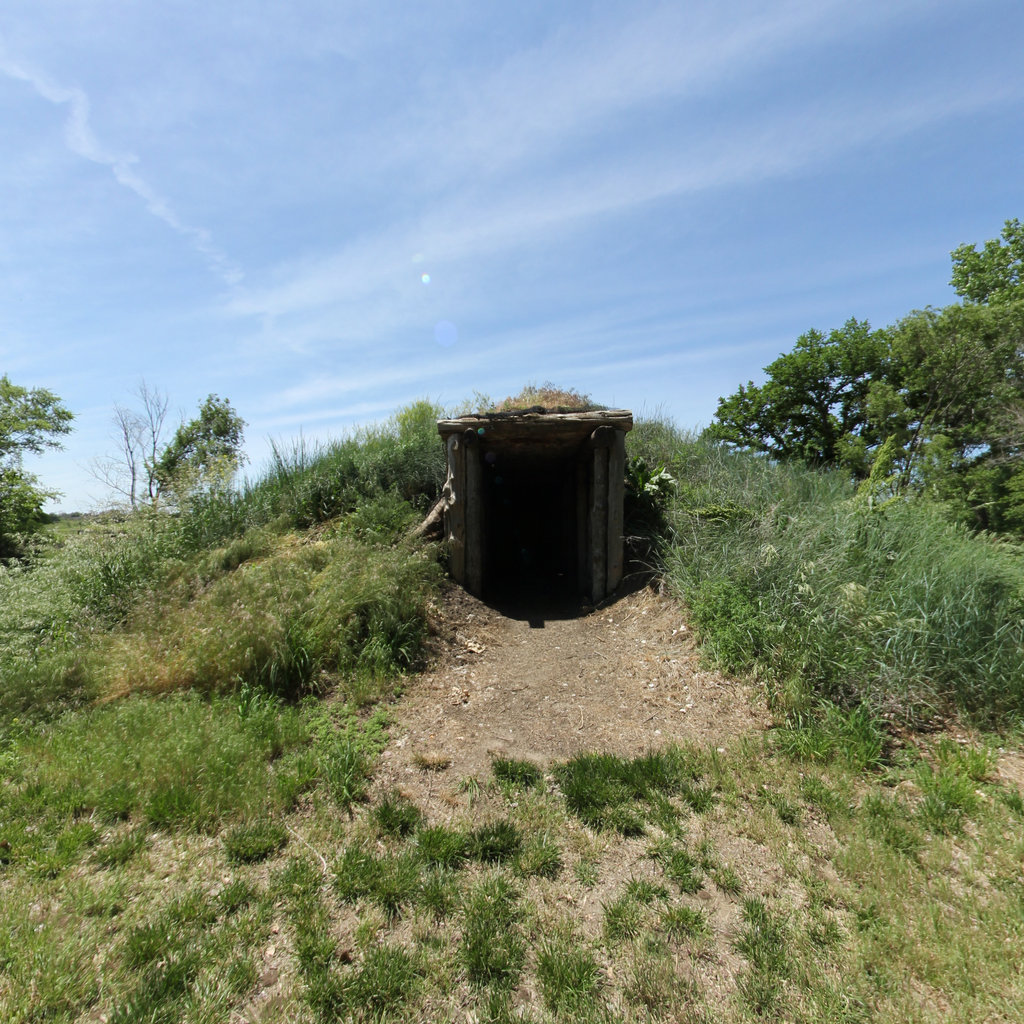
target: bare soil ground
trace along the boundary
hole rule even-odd
[[[453,587],[447,591],[435,614],[436,646],[432,669],[411,679],[403,696],[392,708],[391,739],[374,774],[375,790],[397,789],[417,804],[431,821],[461,819],[469,813],[466,794],[458,792],[464,779],[488,780],[494,756],[528,759],[546,769],[581,752],[609,752],[631,757],[677,740],[728,751],[742,736],[760,733],[772,722],[761,698],[747,686],[701,665],[696,643],[678,604],[645,586],[585,614],[557,617],[507,615]],[[661,878],[647,851],[647,838],[627,840],[616,834],[589,837],[579,824],[570,827],[563,877],[557,883],[534,879],[527,888],[542,920],[563,921],[567,911],[580,933],[591,940],[601,934],[604,905],[613,901],[630,878]],[[706,994],[714,1001],[729,1000],[742,963],[730,944],[740,928],[738,902],[708,884],[695,900],[710,919],[716,938],[707,945],[696,970]],[[720,830],[710,818],[694,822],[695,839],[712,839],[726,862],[734,865],[745,885],[757,881],[759,890],[785,881],[767,847],[747,837]],[[583,855],[595,864],[595,884],[572,881],[572,869]],[[483,796],[472,817],[503,813],[500,798]],[[516,994],[518,1003],[536,1003],[540,996],[526,985]]]
[[[582,751],[604,751],[633,756],[676,739],[728,748],[739,736],[768,726],[768,712],[747,686],[700,666],[696,646],[678,605],[645,587],[600,608],[572,617],[511,617],[453,587],[437,610],[438,653],[432,670],[414,678],[393,711],[394,725],[379,780],[400,787],[415,799],[427,799],[438,781],[452,783],[467,777],[486,777],[493,756],[530,759],[545,768]]]

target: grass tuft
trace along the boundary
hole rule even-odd
[[[495,757],[492,761],[491,770],[495,780],[502,788],[508,791],[523,790],[536,790],[542,787],[543,779],[543,774],[539,766],[530,761],[500,757]]]
[[[701,911],[690,908],[684,905],[665,908],[660,917],[660,924],[667,934],[672,938],[678,941],[692,940],[703,937],[709,933],[710,926],[706,915]]]
[[[795,758],[827,764],[837,760],[859,771],[875,770],[883,766],[886,735],[884,725],[864,703],[847,711],[827,701],[821,703],[813,714],[796,710],[790,717],[786,728],[777,731],[775,741],[779,748]]]
[[[606,941],[610,946],[637,937],[646,929],[646,917],[642,903],[630,894],[626,893],[604,906],[603,923],[603,933]]]
[[[592,952],[574,939],[559,937],[541,942],[537,955],[536,974],[544,1003],[553,1013],[592,1018],[597,1015],[600,994],[600,968]]]
[[[480,988],[485,987],[499,992],[511,990],[518,985],[525,963],[526,945],[521,926],[520,894],[516,888],[499,875],[485,879],[470,890],[464,903],[462,936],[459,947],[459,957],[471,985]]]
[[[230,862],[240,864],[256,863],[265,860],[279,851],[287,844],[287,831],[281,823],[270,819],[237,825],[226,834],[223,841],[226,856]]]
[[[645,834],[648,821],[656,821],[662,828],[678,814],[668,798],[680,798],[695,809],[706,810],[711,801],[710,792],[697,784],[703,767],[701,758],[692,751],[673,746],[628,760],[611,754],[581,754],[554,769],[570,811],[591,827],[600,830],[615,830],[627,837]]]
[[[416,835],[417,853],[420,859],[430,865],[452,869],[462,867],[471,855],[471,840],[466,832],[446,826],[439,825],[419,829]]]
[[[372,820],[382,834],[394,838],[406,838],[416,831],[423,819],[423,814],[409,799],[393,790],[388,792],[374,808],[371,813]]]
[[[740,990],[744,1000],[755,1014],[762,1017],[777,1014],[780,1006],[784,979],[789,975],[793,956],[790,946],[790,937],[784,921],[770,910],[763,901],[757,898],[744,899],[742,917],[745,927],[734,944],[737,951],[746,958],[751,970],[741,981]]]
[[[484,863],[497,864],[513,860],[520,852],[523,842],[519,829],[512,821],[503,820],[480,826],[469,834],[468,846],[471,857]]]
[[[540,877],[552,880],[558,877],[563,865],[562,857],[557,841],[551,834],[539,833],[527,838],[514,858],[514,868],[519,877]]]

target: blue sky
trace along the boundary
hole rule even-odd
[[[113,450],[111,412],[144,379],[188,417],[210,391],[228,397],[246,421],[252,472],[266,460],[269,441],[334,437],[422,396],[453,406],[478,391],[499,399],[530,381],[575,387],[608,404],[669,415],[684,427],[709,423],[718,402],[812,327],[830,329],[854,315],[882,326],[915,308],[951,303],[949,251],[997,235],[1007,217],[1024,217],[1024,3],[1018,0],[738,0],[616,3],[347,0],[4,0],[0,13],[0,366],[15,383],[53,389],[77,415],[65,449],[31,462],[42,483],[65,492],[57,507],[87,510],[108,497],[89,472],[90,459]]]

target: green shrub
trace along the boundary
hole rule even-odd
[[[192,687],[220,691],[248,683],[290,697],[314,688],[325,672],[346,674],[362,692],[416,665],[426,633],[425,603],[441,577],[432,552],[410,543],[389,549],[437,498],[445,475],[445,456],[434,422],[440,410],[422,401],[399,411],[390,422],[310,453],[300,445],[290,456],[278,452],[273,466],[260,479],[236,489],[198,493],[175,509],[144,508],[130,514],[109,514],[43,548],[30,561],[0,565],[0,719],[51,716],[98,695]],[[290,545],[279,534],[290,527],[303,527],[342,517],[341,532],[326,544]]]

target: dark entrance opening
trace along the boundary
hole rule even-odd
[[[484,529],[483,573],[484,597],[496,603],[562,605],[578,601],[580,595],[577,562],[577,460],[574,454],[556,453],[533,450],[490,448],[484,443],[482,485]]]
[[[596,605],[617,589],[623,576],[623,523],[626,432],[632,428],[632,414],[625,410],[549,412],[540,408],[520,412],[467,416],[437,423],[446,447],[448,474],[442,498],[450,574],[470,592],[505,606],[518,602],[524,607]]]

